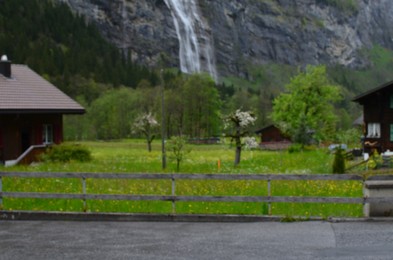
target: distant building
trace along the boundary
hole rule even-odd
[[[273,125],[270,125],[256,131],[255,133],[259,135],[261,139],[260,143],[260,147],[263,149],[270,150],[275,150],[286,149],[291,143],[291,142],[290,138],[286,136],[282,133],[280,129]]]
[[[58,144],[62,142],[63,138],[63,127],[62,114],[81,114],[85,113],[85,109],[80,105],[25,65],[20,65],[12,64],[4,54],[0,61],[0,162],[10,162],[10,164],[19,162],[20,156],[30,149],[42,147],[52,144]],[[36,158],[33,150],[33,156],[27,154],[24,162],[28,163]]]
[[[363,106],[364,135],[363,142],[365,152],[370,152],[375,149],[379,152],[384,152],[388,150],[393,151],[393,81],[391,81],[364,93],[354,98],[353,101],[358,103]]]

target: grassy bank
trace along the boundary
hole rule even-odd
[[[207,145],[190,145],[191,149],[191,153],[187,154],[182,163],[180,171],[184,173],[279,173],[306,174],[331,173],[331,164],[334,157],[324,149],[316,149],[309,151],[293,153],[289,153],[285,151],[275,151],[243,150],[240,167],[233,168],[235,152],[233,147],[228,142],[227,144]],[[102,142],[82,142],[81,144],[86,146],[91,150],[93,158],[92,162],[82,163],[77,162],[65,163],[43,163],[30,166],[19,166],[11,168],[5,170],[22,171],[67,172],[142,172],[146,173],[169,172],[175,172],[176,168],[175,160],[171,158],[171,154],[167,152],[167,169],[163,172],[161,161],[161,145],[159,141],[153,142],[153,151],[149,153],[144,140],[122,140],[124,141]],[[219,159],[221,167],[217,168]]]

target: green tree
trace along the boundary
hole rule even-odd
[[[172,136],[168,141],[167,145],[167,149],[170,153],[170,158],[172,158],[176,160],[176,171],[179,172],[180,168],[180,164],[184,158],[185,155],[191,152],[191,148],[190,150],[188,146],[187,148],[187,141],[185,137],[179,136]]]
[[[220,110],[221,112],[221,102],[219,94],[214,82],[209,75],[201,74],[195,74],[190,76],[181,75],[165,81],[165,108],[167,132],[169,136],[174,135],[186,135],[192,137],[207,137],[219,135],[221,123]]]
[[[187,78],[182,88],[182,98],[184,106],[184,124],[186,134],[192,137],[205,137],[214,136],[219,133],[220,119],[220,110],[221,104],[218,91],[212,78],[205,74],[194,74]]]
[[[64,124],[63,130],[64,128],[64,139],[68,141],[78,141],[85,140],[91,138],[89,131],[89,124],[88,117],[85,113],[84,115],[64,115],[63,126]],[[78,96],[76,100],[87,110],[89,109],[87,103],[82,96]]]
[[[92,127],[96,134],[96,139],[116,139],[128,137],[130,133],[131,123],[136,116],[140,112],[137,101],[140,99],[139,94],[136,90],[123,87],[121,88],[109,91],[96,100],[92,103],[88,112]]]
[[[286,92],[279,95],[273,102],[273,107],[272,118],[275,123],[283,132],[291,137],[293,141],[302,145],[308,144],[312,138],[318,141],[326,140],[332,137],[335,131],[337,118],[334,112],[333,102],[340,100],[340,87],[330,83],[326,75],[326,68],[323,66],[307,66],[305,71],[292,78],[290,83],[286,87]]]

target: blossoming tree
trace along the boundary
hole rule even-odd
[[[240,163],[242,146],[243,146],[241,139],[249,134],[248,128],[253,125],[256,120],[255,116],[252,112],[248,111],[242,111],[238,108],[236,111],[230,114],[224,118],[225,127],[226,129],[230,128],[231,133],[229,135],[235,143],[236,146],[235,161],[234,163],[236,167]]]
[[[134,133],[142,133],[145,137],[147,142],[148,148],[149,153],[152,149],[151,144],[155,137],[155,130],[159,125],[157,121],[151,113],[144,113],[142,114],[136,118],[132,126],[133,132]]]

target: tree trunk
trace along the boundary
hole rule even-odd
[[[241,146],[236,146],[235,162],[234,165],[236,166],[240,163],[241,155]]]
[[[152,144],[151,146],[152,141],[151,140],[147,140],[148,152],[151,152],[152,150]]]
[[[241,140],[240,127],[238,124],[236,131],[236,136],[233,138],[235,138],[236,148],[235,161],[234,165],[235,167],[240,163],[241,155],[241,151],[242,147]]]
[[[179,172],[180,168],[180,161],[182,160],[177,159],[177,164],[176,171]]]

